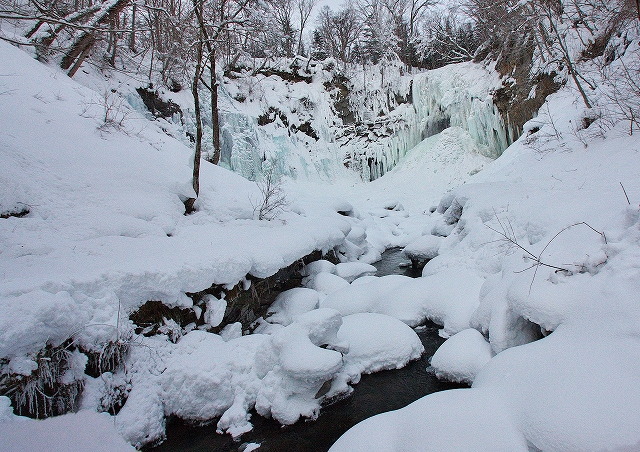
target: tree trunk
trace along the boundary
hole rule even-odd
[[[201,37],[200,38],[197,47],[196,65],[195,72],[192,83],[192,93],[194,101],[195,114],[196,132],[195,149],[193,167],[193,171],[192,184],[196,197],[187,199],[185,203],[185,214],[191,214],[194,210],[194,204],[199,194],[199,179],[200,163],[202,151],[202,138],[203,134],[200,107],[198,84],[201,73],[202,53],[203,45]]]
[[[137,7],[136,3],[134,3],[132,9],[132,20],[130,36],[129,43],[129,47],[130,51],[135,53],[136,52],[135,48],[136,44],[136,17]]]
[[[217,165],[220,159],[220,127],[218,105],[218,85],[216,77],[216,69],[215,52],[210,52],[210,59],[211,73],[210,71],[211,103],[212,129],[213,141],[213,147],[214,151],[211,162]]]
[[[199,24],[200,32],[200,43],[204,39],[208,53],[209,51],[210,73],[211,107],[212,125],[212,130],[214,154],[213,154],[211,162],[218,165],[220,157],[220,134],[218,104],[218,86],[216,78],[216,72],[215,47],[207,31],[202,14],[202,3],[197,0],[193,0],[195,13]]]
[[[76,60],[83,60],[97,40],[94,34],[94,30],[87,30],[78,37],[71,46],[63,58],[61,64],[62,69],[69,69]],[[95,27],[108,21],[119,14],[128,4],[130,0],[117,0],[113,3],[107,4],[107,2],[102,3],[104,5],[98,13],[95,19],[88,26]]]
[[[75,61],[74,70],[70,71],[68,76],[72,77],[88,54],[91,48],[96,43],[96,38],[92,33],[85,32],[71,47],[67,53],[63,58],[61,64],[61,69],[69,69]]]
[[[74,76],[77,71],[80,67],[85,58],[87,57],[93,45],[93,42],[95,42],[95,38],[94,41],[89,45],[85,46],[75,63],[71,68],[68,73],[68,75],[70,78]]]
[[[41,61],[46,60],[49,52],[49,48],[60,33],[66,28],[66,24],[62,23],[55,26],[55,28],[49,30],[45,36],[35,39],[35,44],[37,59]],[[74,23],[84,19],[96,13],[101,8],[97,7],[91,7],[71,13],[63,18],[64,22]],[[32,37],[38,29],[35,27],[25,36],[28,38]],[[46,21],[42,21],[42,23],[46,23]]]

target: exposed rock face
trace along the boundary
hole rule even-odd
[[[178,113],[181,119],[183,114],[182,112],[181,107],[169,100],[162,100],[157,91],[156,91],[151,88],[143,88],[141,87],[136,89],[142,100],[146,108],[157,118],[171,118]]]
[[[158,301],[149,301],[129,316],[137,327],[136,333],[148,335],[161,334],[168,334],[170,338],[176,339],[187,330],[206,325],[208,317],[207,311],[209,307],[206,301],[209,296],[226,301],[226,308],[221,322],[208,328],[212,331],[218,333],[227,325],[240,322],[244,330],[249,329],[252,322],[264,315],[269,307],[280,293],[286,290],[301,286],[302,280],[301,271],[305,265],[323,258],[337,260],[331,252],[324,257],[320,251],[315,251],[269,277],[265,278],[258,278],[248,275],[246,279],[231,287],[215,284],[203,291],[196,293],[188,294],[194,301],[194,308],[169,307]]]

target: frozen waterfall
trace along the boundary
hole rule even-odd
[[[412,75],[386,75],[385,82],[352,74],[346,102],[331,84],[334,73],[318,68],[311,83],[287,81],[274,76],[253,80],[247,90],[249,81],[225,80],[220,92],[221,164],[251,180],[259,180],[267,170],[294,178],[330,180],[340,177],[358,176],[364,180],[374,180],[392,169],[413,148],[425,139],[451,127],[458,127],[467,131],[477,144],[478,152],[486,157],[497,158],[514,140],[492,99],[492,91],[502,86],[499,77],[493,70],[474,63],[462,63]],[[210,111],[202,110],[205,129],[205,150],[210,144]]]

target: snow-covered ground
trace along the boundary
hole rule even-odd
[[[601,129],[598,120],[586,129],[575,128],[587,114],[576,92],[566,88],[550,98],[546,112],[525,126],[525,135],[493,163],[486,156],[488,143],[464,120],[417,145],[386,175],[367,185],[345,177],[326,184],[299,178],[285,185],[290,206],[274,222],[254,219],[256,185],[224,169],[204,164],[197,213],[184,217],[183,200],[190,196],[190,150],[123,104],[104,118],[113,100],[39,64],[20,51],[0,41],[0,147],[1,183],[0,256],[0,355],[3,373],[28,376],[38,367],[37,353],[47,345],[67,344],[74,350],[64,380],[83,382],[80,412],[45,421],[31,421],[12,415],[8,398],[0,398],[0,432],[10,450],[38,450],[48,437],[81,451],[87,430],[99,431],[108,450],[128,449],[126,442],[138,446],[163,439],[166,416],[175,415],[194,422],[216,420],[219,431],[237,436],[251,428],[250,410],[288,424],[317,416],[323,399],[348,394],[362,374],[402,366],[421,355],[423,347],[412,328],[430,319],[442,325],[441,335],[449,338],[432,359],[433,371],[440,377],[473,383],[472,388],[429,395],[402,410],[377,416],[355,426],[334,445],[332,451],[411,450],[640,450],[640,308],[640,194],[638,133],[628,136],[628,123]],[[345,263],[316,262],[305,269],[304,287],[282,293],[251,335],[243,335],[239,324],[226,326],[219,335],[195,328],[173,343],[166,335],[134,338],[124,367],[95,378],[83,374],[87,359],[75,347],[92,351],[119,337],[133,337],[127,314],[151,299],[173,306],[192,307],[188,293],[204,290],[215,283],[234,285],[249,275],[266,277],[315,250],[337,249]],[[399,276],[376,277],[369,265],[388,247],[409,245],[408,251],[430,258],[418,280]],[[117,387],[129,396],[116,417],[97,413]],[[211,298],[207,302],[209,324],[216,327],[227,302]]]
[[[640,142],[637,133],[629,137],[629,123],[600,129],[598,122],[585,129],[576,126],[589,112],[582,107],[578,93],[567,88],[549,98],[546,113],[526,124],[528,132],[497,160],[460,187],[443,197],[436,212],[428,218],[424,234],[444,235],[436,256],[425,265],[422,280],[445,275],[449,288],[469,287],[464,274],[470,273],[485,280],[466,319],[468,329],[457,332],[435,354],[431,363],[437,375],[451,380],[473,382],[472,388],[432,394],[399,411],[378,415],[352,428],[332,447],[331,451],[410,450],[525,450],[563,451],[612,450],[623,451],[640,450],[640,394],[637,389],[640,382],[640,310],[638,306],[640,285],[640,183],[638,179]],[[449,310],[462,303],[453,300],[447,305]]]

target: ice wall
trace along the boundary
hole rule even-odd
[[[448,127],[456,126],[467,130],[480,147],[484,155],[496,159],[513,140],[508,131],[498,110],[492,102],[491,91],[501,85],[497,75],[490,70],[471,63],[465,63],[418,74],[412,77],[411,94],[411,104],[401,105],[384,117],[380,116],[372,123],[368,124],[368,133],[363,133],[346,144],[347,152],[355,169],[360,170],[364,179],[373,180],[392,169],[405,154],[423,140],[440,132]]]

